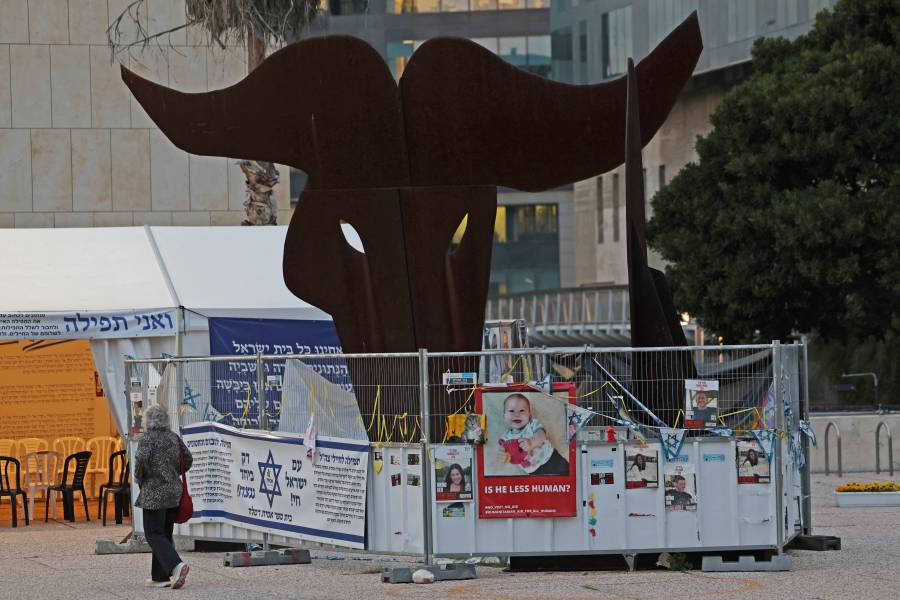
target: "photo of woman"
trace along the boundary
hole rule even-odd
[[[658,451],[646,447],[637,446],[633,447],[626,447],[625,454],[625,468],[626,488],[657,488],[659,480],[658,471]]]
[[[768,484],[770,481],[770,465],[768,460],[757,443],[753,441],[738,441],[736,451],[737,456],[736,460],[738,480],[738,484],[753,484],[757,483]]]
[[[472,456],[471,447],[465,446],[447,446],[440,448],[435,448],[435,469],[436,501],[450,501],[469,500],[473,499],[472,476]]]

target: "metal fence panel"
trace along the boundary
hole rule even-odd
[[[648,443],[654,443],[652,429],[660,425],[683,426],[686,406],[685,377],[719,381],[718,408],[719,424],[742,436],[760,423],[761,401],[774,396],[789,409],[794,432],[801,416],[800,346],[757,345],[679,349],[563,348],[428,354],[424,360],[416,354],[370,355],[239,356],[129,361],[129,374],[142,380],[145,401],[166,407],[179,426],[212,419],[239,427],[303,434],[312,419],[320,435],[370,440],[372,466],[380,453],[381,469],[369,468],[369,548],[380,551],[426,553],[427,526],[434,527],[434,551],[448,555],[472,553],[611,551],[680,547],[774,547],[772,523],[784,524],[783,540],[793,537],[801,517],[802,475],[792,459],[789,440],[781,445],[782,482],[788,501],[776,504],[774,486],[737,486],[734,475],[735,440],[700,429],[688,431],[683,451],[697,467],[697,489],[702,501],[698,509],[697,533],[691,539],[692,524],[664,517],[662,489],[656,494],[626,494],[617,485],[599,490],[598,503],[605,531],[601,540],[588,535],[581,506],[590,484],[584,482],[592,460],[613,460],[624,472],[621,444],[604,444],[606,429],[612,425],[624,443],[623,412],[642,426]],[[578,517],[567,519],[477,519],[477,500],[467,504],[464,516],[443,517],[444,505],[435,503],[431,461],[418,444],[428,429],[430,445],[454,441],[449,424],[474,408],[477,385],[511,382],[568,382],[576,386],[576,404],[596,413],[579,437]],[[180,526],[179,533],[202,539],[261,540],[261,533],[233,526],[206,523]],[[476,373],[477,384],[444,385],[444,373]],[[422,524],[423,498],[430,507],[430,523]],[[298,539],[269,537],[275,543],[301,543]],[[726,456],[725,461],[703,461],[710,454]],[[427,412],[422,416],[422,401],[427,398]]]

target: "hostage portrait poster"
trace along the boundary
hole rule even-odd
[[[476,393],[476,411],[486,416],[485,443],[477,446],[479,518],[576,517],[576,452],[574,443],[569,444],[566,427],[566,405],[575,403],[576,392],[574,384],[558,383],[552,386],[552,396],[525,386],[479,389]]]

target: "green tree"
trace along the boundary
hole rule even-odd
[[[726,95],[712,116],[713,131],[697,140],[698,161],[687,166],[654,199],[654,216],[649,228],[651,244],[670,264],[667,270],[678,307],[700,317],[705,326],[732,341],[785,339],[798,332],[814,332],[826,341],[897,333],[900,310],[900,28],[900,4],[895,0],[840,0],[833,10],[820,13],[811,32],[791,42],[781,38],[758,40],[753,49],[753,74]]]
[[[216,44],[223,48],[229,43],[246,47],[248,71],[252,71],[264,60],[269,44],[283,45],[298,35],[317,15],[320,0],[185,0],[185,22],[165,31],[148,32],[145,26],[149,0],[133,0],[112,22],[107,31],[108,40],[114,55],[135,47],[147,47],[152,41],[163,40],[173,32],[199,25],[209,35],[209,44]],[[245,213],[242,225],[275,225],[277,213],[273,190],[279,179],[277,170],[271,162],[244,160],[238,163],[246,178],[247,199],[244,203]],[[136,28],[136,36],[124,35],[122,31],[123,23],[128,29]],[[247,115],[248,120],[256,115]]]

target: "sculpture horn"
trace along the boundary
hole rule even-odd
[[[414,53],[400,81],[412,185],[501,185],[528,191],[540,191],[595,176],[612,169],[624,161],[626,78],[601,84],[575,86],[551,81],[517,68],[477,44],[456,39],[438,38],[427,41]],[[693,13],[635,67],[640,104],[641,142],[646,145],[666,119],[679,94],[692,73],[702,49],[697,13]]]
[[[385,63],[373,48],[364,41],[346,36],[308,39],[273,53],[241,81],[227,88],[203,93],[183,93],[149,81],[122,67],[122,78],[137,100],[164,134],[179,148],[193,154],[271,161],[301,169],[308,174],[310,189],[329,187],[345,189],[402,185],[407,181],[398,89]]]

